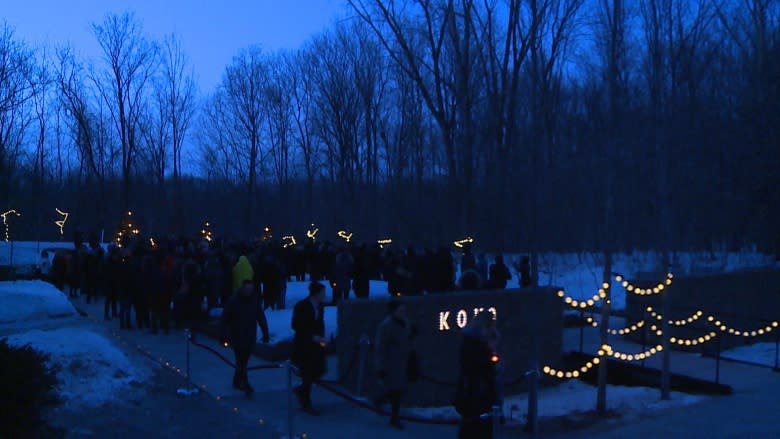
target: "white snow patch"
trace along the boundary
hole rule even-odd
[[[19,281],[17,282],[0,282],[0,324],[17,323],[27,321],[76,316],[77,312],[66,296],[60,291],[50,284],[42,281]]]
[[[704,397],[676,392],[672,392],[670,400],[661,400],[659,390],[654,388],[614,386],[610,385],[607,389],[607,407],[620,413],[624,416],[633,415],[649,411],[691,405],[701,401]],[[596,387],[584,383],[578,380],[568,380],[556,387],[543,389],[539,392],[538,403],[538,413],[541,418],[560,417],[583,413],[595,410],[596,398]],[[523,419],[527,411],[528,403],[527,394],[506,397],[504,401],[504,413],[508,417],[511,411],[513,419]],[[429,408],[414,408],[408,409],[408,413],[424,417],[438,419],[456,419],[460,417],[452,406]]]
[[[37,330],[8,336],[8,343],[17,346],[30,345],[35,349],[50,355],[50,362],[59,368],[57,375],[60,380],[59,392],[70,408],[87,407],[98,407],[109,401],[128,398],[128,393],[149,377],[150,370],[133,363],[128,357],[105,336],[84,328],[66,328],[45,331]]]
[[[741,346],[721,353],[721,357],[728,359],[750,362],[770,367],[774,367],[776,363],[777,347],[774,342],[764,342],[745,346]]]

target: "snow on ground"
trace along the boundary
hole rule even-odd
[[[722,358],[749,362],[775,368],[776,363],[777,345],[773,342],[764,342],[738,347],[721,353]]]
[[[43,250],[60,248],[67,249],[74,249],[73,243],[69,241],[53,242],[19,241],[2,241],[0,244],[0,265],[9,265],[13,257],[13,266],[22,266],[37,265],[40,259],[40,255]],[[53,258],[53,254],[49,254],[49,259]]]
[[[691,405],[700,401],[704,397],[676,392],[672,392],[670,400],[666,401],[661,400],[659,390],[654,388],[614,386],[610,385],[607,390],[607,404],[609,409],[617,411],[624,416],[642,413],[649,411]],[[541,418],[558,417],[593,411],[596,403],[596,387],[576,380],[562,382],[559,386],[540,390],[538,400],[538,413]],[[504,401],[504,414],[522,420],[527,412],[528,403],[527,394],[506,397]],[[457,419],[459,416],[453,406],[430,408],[409,408],[408,413],[420,416],[442,419]]]
[[[20,281],[16,282],[0,282],[0,324],[20,323],[27,321],[66,317],[73,317],[77,315],[77,311],[63,293],[50,284],[42,281]]]
[[[50,363],[58,368],[57,376],[60,380],[60,393],[69,408],[96,407],[110,400],[126,399],[129,391],[141,387],[141,383],[149,376],[150,371],[144,367],[136,364],[106,337],[84,326],[84,319],[78,319],[78,313],[65,295],[50,284],[40,281],[20,281],[16,282],[0,282],[0,330],[8,340],[9,344],[20,346],[30,344],[34,349],[50,355]]]
[[[138,386],[149,377],[149,370],[134,364],[123,352],[104,336],[85,328],[70,328],[66,327],[47,331],[35,330],[8,336],[8,343],[17,346],[29,344],[35,349],[51,355],[49,361],[59,368],[57,375],[61,382],[59,389],[60,394],[70,407],[97,407],[111,400],[126,399],[128,387]]]

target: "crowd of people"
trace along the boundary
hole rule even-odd
[[[41,274],[71,297],[85,296],[87,303],[102,300],[105,320],[118,318],[120,329],[147,329],[153,333],[167,332],[172,328],[196,328],[207,320],[211,309],[220,308],[222,339],[233,347],[236,363],[232,386],[250,395],[253,391],[247,376],[247,364],[256,340],[255,321],[260,326],[263,342],[269,342],[269,330],[264,310],[286,308],[287,282],[309,280],[309,296],[295,304],[291,324],[295,332],[292,359],[298,368],[303,383],[294,390],[303,410],[316,415],[311,400],[311,387],[325,371],[324,307],[326,303],[326,281],[331,290],[330,305],[351,297],[368,298],[371,280],[385,280],[391,296],[439,294],[457,290],[503,289],[512,276],[500,253],[489,265],[486,254],[475,255],[467,245],[458,261],[447,248],[419,250],[411,247],[400,253],[377,245],[350,245],[310,240],[302,244],[288,245],[272,240],[243,243],[214,242],[198,239],[171,239],[158,241],[136,238],[104,247],[93,236],[85,242],[77,235],[73,252],[58,248],[51,260],[47,251],[42,253]],[[456,405],[463,418],[462,437],[487,437],[489,426],[481,416],[490,409],[499,396],[496,364],[497,334],[489,313],[482,313],[466,328],[460,358],[461,370]],[[387,317],[378,327],[375,346],[376,363],[381,392],[375,399],[376,406],[391,403],[391,425],[401,429],[400,414],[401,396],[414,375],[413,327],[406,317],[405,305],[397,300],[390,300]],[[530,285],[530,264],[527,256],[515,265],[521,287]],[[456,279],[456,262],[460,263],[460,278]]]
[[[443,247],[437,250],[409,248],[402,252],[377,245],[322,242],[312,240],[291,246],[272,240],[244,243],[210,242],[198,239],[136,240],[102,246],[94,236],[86,240],[76,236],[74,250],[57,249],[50,264],[48,251],[43,251],[41,264],[47,278],[72,297],[85,295],[87,303],[104,300],[104,319],[120,319],[120,329],[147,328],[153,332],[195,323],[207,318],[209,309],[222,308],[239,285],[240,271],[251,272],[252,280],[258,289],[265,309],[282,309],[286,307],[285,294],[288,281],[326,281],[331,290],[330,304],[335,304],[353,294],[357,298],[368,298],[371,280],[387,281],[387,293],[394,296],[434,294],[458,290],[503,289],[512,276],[500,253],[490,265],[485,254],[476,255],[466,246],[460,260],[460,278],[456,280],[456,260],[451,251]],[[528,257],[514,267],[519,273],[521,286],[530,285]]]

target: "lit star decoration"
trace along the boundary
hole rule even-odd
[[[340,230],[339,232],[338,230],[338,236],[343,239],[348,243],[350,242],[353,235],[350,231],[350,233],[348,233],[344,230]]]
[[[213,234],[210,228],[211,226],[209,221],[205,222],[203,227],[201,230],[201,237],[208,242],[211,242],[213,239]]]
[[[115,240],[117,247],[122,248],[122,240],[126,237],[134,235],[139,235],[140,231],[137,226],[138,225],[134,226],[132,220],[132,211],[128,211],[120,224]]]
[[[13,215],[17,217],[21,216],[21,214],[15,210],[12,209],[0,214],[3,220],[5,240],[6,242],[10,240],[9,224],[8,219],[9,215]]]
[[[59,228],[61,237],[64,233],[64,226],[69,216],[69,213],[63,211],[57,208],[54,208],[56,212],[63,217],[61,220],[55,221],[55,226],[56,224]]]
[[[265,226],[263,230],[263,235],[262,233],[261,240],[263,241],[267,241],[272,239],[273,237],[271,229],[269,226]]]
[[[389,245],[392,244],[392,239],[388,239],[381,239],[377,241],[377,244],[381,247],[379,248],[384,248],[385,245]]]
[[[289,247],[297,245],[297,241],[293,235],[282,236],[282,241],[284,242],[283,247],[284,248],[289,248]]]
[[[316,239],[316,236],[319,231],[319,228],[318,228],[312,223],[309,230],[308,230],[306,234],[309,239],[314,240]]]
[[[459,248],[463,248],[466,244],[472,244],[475,240],[471,237],[467,237],[467,238],[453,242],[454,245]]]

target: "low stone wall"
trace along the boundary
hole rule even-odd
[[[506,391],[522,391],[526,384],[524,375],[530,366],[533,333],[538,334],[539,364],[556,364],[561,360],[563,317],[561,300],[557,297],[555,288],[523,289],[448,293],[415,297],[405,297],[401,299],[407,306],[410,319],[419,331],[415,341],[415,348],[419,356],[423,378],[410,386],[404,403],[418,406],[451,404],[459,371],[458,358],[462,335],[461,330],[475,314],[475,310],[496,313],[498,328],[502,337],[500,346],[501,360],[505,369],[503,381],[511,383]],[[387,300],[356,300],[339,303],[337,348],[339,375],[345,377],[343,384],[353,392],[358,393],[358,377],[360,373],[360,351],[356,350],[362,335],[373,343],[379,323],[385,318]],[[368,349],[360,394],[371,396],[377,391],[372,352]]]
[[[687,318],[700,309],[704,314],[701,319],[683,327],[672,327],[671,335],[680,338],[696,338],[710,331],[722,334],[706,321],[707,314],[713,314],[729,327],[752,330],[760,328],[775,320],[780,320],[780,271],[774,271],[751,271],[687,277],[675,275],[673,285],[662,294],[663,298],[668,301],[669,314],[666,319],[679,320]],[[647,307],[651,306],[660,313],[662,309],[661,297],[657,295],[647,296],[638,296],[627,292],[626,309],[629,322],[634,322],[646,318],[645,311]],[[727,335],[720,337],[720,346],[722,350],[752,342],[774,340],[777,334],[773,333],[768,336],[755,338],[738,337]],[[682,348],[678,346],[674,348],[711,352],[717,348],[717,342],[710,342],[701,347]],[[633,281],[639,285],[649,285],[657,283],[664,276]],[[635,340],[639,339],[639,334],[632,334]]]

